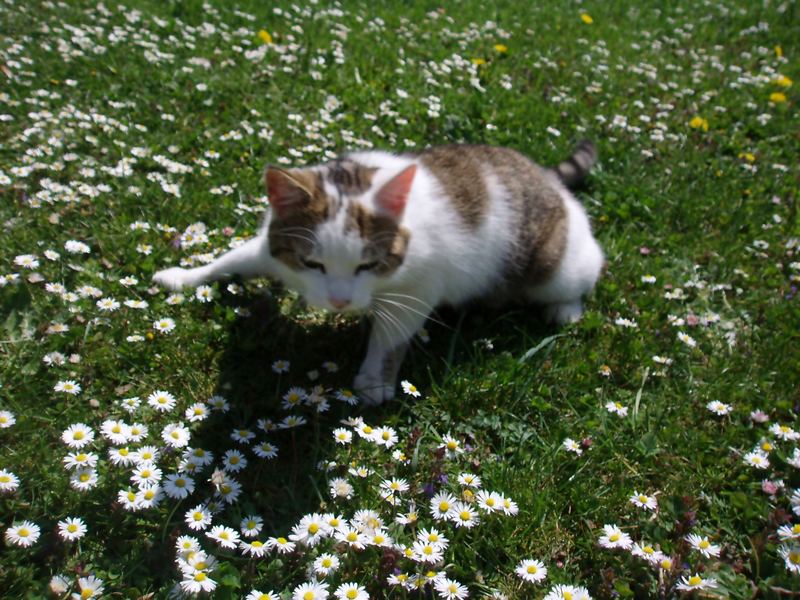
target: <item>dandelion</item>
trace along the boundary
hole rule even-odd
[[[655,496],[649,496],[635,491],[631,497],[629,498],[629,502],[640,508],[648,510],[656,510],[657,506],[657,500]]]
[[[580,17],[583,23],[589,25],[593,23],[594,22],[592,17],[587,13],[581,13]]]
[[[724,403],[717,400],[708,402],[706,406],[708,410],[715,414],[719,416],[723,416],[729,414],[733,409],[732,405]]]
[[[269,32],[265,30],[261,29],[258,33],[258,37],[263,43],[268,45],[273,43],[273,39]]]
[[[81,538],[87,533],[87,527],[81,518],[68,517],[67,518],[58,522],[58,532],[61,538],[67,541],[73,541]]]
[[[709,128],[709,124],[707,120],[699,116],[694,116],[689,123],[689,126],[694,129],[701,129],[705,132],[707,132]]]
[[[628,534],[623,532],[618,526],[608,524],[603,526],[603,530],[604,532],[599,539],[599,543],[601,547],[609,549],[621,548],[626,550],[631,548],[632,544],[632,540]]]
[[[29,547],[37,541],[40,535],[40,527],[29,521],[23,521],[22,523],[9,527],[5,533],[5,541],[9,544],[25,547]]]
[[[772,92],[769,97],[770,102],[777,104],[781,103],[785,103],[787,101],[787,97],[784,93],[780,92]]]
[[[780,74],[773,80],[775,84],[781,87],[788,88],[792,86],[793,82],[790,78],[784,75]]]

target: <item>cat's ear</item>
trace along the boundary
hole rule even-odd
[[[264,177],[270,204],[277,216],[282,218],[307,206],[312,196],[315,185],[314,173],[298,169],[286,170],[271,166],[267,166]]]
[[[397,219],[401,216],[405,208],[411,186],[413,182],[416,171],[416,165],[412,164],[391,179],[380,188],[375,196],[375,204],[379,210]]]

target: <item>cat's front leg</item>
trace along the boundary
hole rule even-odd
[[[226,253],[207,265],[190,269],[175,267],[159,271],[153,277],[154,282],[170,290],[176,291],[185,288],[196,287],[202,284],[235,275],[239,275],[245,278],[263,275],[273,275],[275,271],[274,267],[275,259],[269,254],[266,236],[261,232],[257,237]]]
[[[378,304],[373,307],[373,319],[367,353],[354,382],[354,388],[365,404],[376,405],[392,399],[395,394],[397,375],[411,338],[423,326],[428,314],[421,311],[404,309],[401,304]]]

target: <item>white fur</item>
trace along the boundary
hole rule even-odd
[[[354,384],[359,393],[368,403],[378,403],[393,398],[397,371],[409,340],[420,329],[433,309],[442,304],[457,305],[474,298],[490,296],[500,282],[506,262],[513,253],[517,230],[506,190],[487,165],[483,174],[489,197],[488,215],[476,230],[465,225],[436,178],[419,163],[400,224],[412,233],[404,260],[396,271],[384,279],[369,272],[354,273],[362,260],[363,242],[357,232],[344,233],[347,202],[360,202],[378,212],[374,195],[381,187],[416,160],[412,157],[369,151],[349,155],[354,161],[377,168],[371,189],[359,198],[343,198],[338,213],[314,231],[315,244],[310,259],[325,265],[325,273],[311,269],[295,271],[270,256],[267,237],[269,214],[258,236],[206,266],[188,270],[175,268],[157,272],[153,281],[174,290],[237,274],[247,277],[265,275],[277,278],[301,293],[310,304],[332,310],[346,305],[345,311],[371,311],[374,321],[367,352]],[[548,282],[525,289],[527,299],[545,305],[550,318],[559,323],[577,320],[582,312],[582,297],[592,289],[603,265],[603,254],[594,238],[583,206],[553,177],[553,185],[559,190],[568,211],[568,233],[564,258]]]

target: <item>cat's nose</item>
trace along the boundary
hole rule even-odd
[[[329,298],[329,302],[335,309],[339,310],[343,309],[350,304],[350,300],[348,299]]]

